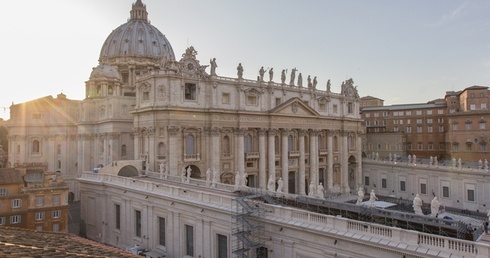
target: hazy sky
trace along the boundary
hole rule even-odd
[[[261,66],[274,68],[277,82],[281,70],[296,67],[305,79],[309,75],[318,77],[318,88],[323,90],[328,79],[332,81],[332,91],[339,92],[342,80],[352,77],[361,96],[371,95],[385,100],[385,105],[404,103],[421,103],[444,97],[446,91],[463,89],[473,85],[490,86],[490,0],[457,1],[453,0],[416,0],[412,1],[376,0],[346,1],[310,0],[306,1],[264,0],[235,1],[231,0],[181,0],[177,1],[143,0],[146,5],[150,20],[169,40],[178,59],[190,45],[195,47],[202,64],[209,64],[209,59],[215,57],[218,64],[217,73],[221,76],[236,77],[236,67],[239,62],[244,66],[244,78],[255,79]],[[0,69],[2,88],[0,95],[0,118],[8,119],[11,102],[19,103],[62,92],[70,99],[84,99],[85,85],[93,67],[97,66],[99,53],[104,41],[111,31],[127,21],[133,0],[16,0],[1,2],[0,29],[2,36],[0,42],[1,56]]]

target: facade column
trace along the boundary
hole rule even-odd
[[[314,130],[310,130],[310,183],[313,178],[314,180],[313,182],[316,187],[319,183],[318,166],[318,149],[317,145],[318,131]]]
[[[358,131],[356,135],[356,141],[357,165],[356,186],[361,187],[362,185],[362,141],[362,136],[361,138],[362,132],[360,131]]]
[[[181,146],[179,146],[179,141],[178,139],[180,135],[179,133],[180,131],[180,127],[178,126],[169,126],[167,130],[168,130],[169,140],[168,149],[167,154],[168,152],[169,174],[172,175],[179,175],[178,162],[180,160],[182,160],[181,150]],[[135,146],[136,149],[139,146]],[[135,139],[137,138],[136,136]]]
[[[348,163],[349,156],[348,147],[348,132],[346,131],[342,131],[341,134],[341,184],[342,192],[344,193],[348,193],[350,192],[350,188],[348,182],[349,178]]]
[[[245,164],[244,141],[244,135],[246,131],[246,129],[244,128],[239,128],[236,130],[237,142],[237,170],[241,173],[245,173]]]
[[[301,195],[306,195],[305,188],[305,143],[304,139],[305,137],[306,131],[300,128],[299,133],[299,179],[299,183],[298,185],[299,189],[298,193]]]
[[[288,129],[282,129],[281,132],[281,138],[282,142],[281,147],[281,164],[282,174],[281,172],[283,183],[284,181],[283,188],[283,192],[288,193],[289,193],[289,189],[288,188],[289,184],[288,173],[288,138],[290,130]]]
[[[269,129],[268,132],[268,164],[269,174],[269,178],[272,178],[276,183],[275,168],[275,136],[277,133],[277,129]]]
[[[133,159],[137,160],[138,159],[139,159],[141,145],[140,140],[140,135],[139,128],[133,128],[134,142],[134,155]]]
[[[333,131],[328,129],[327,134],[327,153],[328,151],[327,158],[327,183],[326,190],[332,190],[333,186]]]
[[[221,155],[220,150],[220,137],[221,133],[220,128],[214,127],[210,129],[211,142],[210,140],[211,154],[211,171],[220,170],[220,159]]]
[[[266,190],[267,188],[267,183],[266,162],[266,148],[265,135],[266,131],[263,127],[258,130],[259,136],[259,188],[262,189]]]
[[[149,127],[147,131],[148,147],[148,152],[146,156],[146,170],[149,171],[156,171],[156,167],[157,167],[155,163],[157,154],[157,152],[155,144],[157,140],[155,138],[155,129],[153,126]]]

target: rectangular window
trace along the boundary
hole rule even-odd
[[[420,186],[420,193],[423,194],[427,194],[427,185],[425,183],[421,183]]]
[[[406,190],[406,182],[404,181],[400,181],[400,191],[405,192]]]
[[[445,198],[449,198],[450,195],[449,190],[449,186],[443,186],[442,189],[442,197]]]
[[[399,128],[398,127],[394,127],[394,132],[399,132]]]
[[[189,83],[185,83],[184,95],[184,99],[186,100],[190,100],[195,101],[196,99],[196,84]]]
[[[6,188],[1,188],[0,191],[0,196],[8,196],[8,189]]]
[[[45,218],[45,212],[36,212],[35,215],[35,220],[39,221],[40,220],[44,220]]]
[[[218,257],[219,258],[228,258],[228,247],[227,236],[219,234],[217,234],[217,242],[218,242],[217,246],[218,250],[217,249]]]
[[[230,93],[223,93],[222,96],[222,103],[225,104],[230,104]]]
[[[319,106],[320,111],[326,111],[326,104],[324,103],[320,103]]]
[[[367,176],[365,176],[364,179],[364,184],[365,186],[369,186],[370,180],[371,179]]]
[[[474,202],[475,201],[474,190],[472,189],[467,189],[467,201],[472,202]]]
[[[59,205],[60,203],[60,195],[53,195],[53,205]]]
[[[480,151],[485,152],[486,152],[487,148],[486,150],[486,144],[480,144]]]
[[[444,132],[444,126],[440,125],[442,126],[437,127],[439,128],[439,132]]]
[[[428,124],[432,124],[433,123],[433,119],[432,118],[428,118],[427,121]]]
[[[412,143],[411,142],[407,142],[406,147],[407,145],[407,150],[411,150],[412,148]]]
[[[418,110],[416,111],[416,115],[422,115],[422,111]]]
[[[53,211],[52,212],[52,218],[61,218],[61,210],[55,210]]]
[[[145,101],[149,101],[149,92],[145,91],[144,93],[143,91],[142,100]]]
[[[347,104],[348,112],[349,114],[353,113],[353,104],[354,103],[350,102]]]
[[[428,126],[427,129],[427,131],[428,133],[432,133],[433,131],[433,127],[432,126]]]
[[[59,232],[59,225],[60,224],[57,223],[53,224],[53,232]]]
[[[5,217],[0,217],[0,225],[5,225],[6,222],[4,221],[6,220]]]
[[[14,199],[12,200],[11,201],[11,208],[18,208],[22,207],[22,200],[20,199]]]
[[[417,142],[417,146],[418,150],[423,150],[423,143],[419,142],[418,144]]]
[[[458,130],[458,124],[456,123],[455,122],[452,126],[452,130]]]
[[[370,126],[370,121],[366,121],[366,126]]]
[[[194,248],[193,244],[194,235],[193,226],[187,225],[185,225],[185,254],[192,257],[194,256]]]
[[[374,117],[379,117],[379,113],[377,111],[375,114],[374,112]]]
[[[276,97],[275,100],[275,106],[277,106],[281,104],[281,98],[280,97]]]
[[[418,124],[422,124],[422,119],[416,119],[416,123]]]
[[[417,133],[422,133],[422,126],[417,126]]]
[[[482,129],[486,129],[486,123],[484,122],[480,122],[479,124],[479,128]]]
[[[409,119],[407,119],[407,124],[411,124],[411,120]]]
[[[406,129],[407,133],[412,133],[412,127],[408,126]]]
[[[366,113],[365,116],[366,118],[370,118],[370,113]]]
[[[21,223],[21,215],[12,215],[14,216],[10,216],[10,224],[16,224]]]
[[[459,144],[453,144],[453,151],[458,151],[459,149]]]
[[[428,150],[433,150],[433,144],[434,143],[430,142],[428,144]]]
[[[432,115],[433,111],[432,113],[432,110],[427,110],[427,115]]]
[[[119,204],[115,204],[115,228],[119,230],[121,229],[121,206]]]
[[[438,114],[444,114],[444,110],[443,109],[439,109],[438,112]]]
[[[335,103],[333,106],[333,113],[337,113],[338,111],[338,107]]]
[[[137,237],[141,237],[141,211],[137,210],[135,210],[135,233]]]
[[[443,123],[444,122],[444,118],[438,118],[438,123]]]
[[[257,105],[257,96],[247,96],[247,105],[253,105],[253,106]]]
[[[165,242],[166,238],[165,240],[165,218],[159,217],[158,216],[158,220],[159,234],[159,245],[164,246],[165,246],[166,243]]]
[[[407,111],[405,112],[407,116],[410,116],[411,115],[411,111]]]
[[[480,107],[482,110],[486,110],[487,108],[487,107],[486,103],[481,103],[480,105],[482,106]]]
[[[472,128],[471,127],[471,123],[466,123],[465,126],[466,130],[471,130]]]
[[[387,179],[386,178],[382,178],[382,188],[385,189],[387,188]]]
[[[470,104],[470,110],[475,110],[476,109],[476,105],[474,104]]]
[[[40,196],[36,197],[36,206],[40,207],[43,206],[43,201],[44,197]]]

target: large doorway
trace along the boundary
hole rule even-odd
[[[290,171],[288,175],[288,192],[291,193],[296,193],[296,175],[295,171]]]

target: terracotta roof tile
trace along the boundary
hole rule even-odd
[[[0,257],[47,257],[51,258],[60,257],[141,257],[132,254],[121,249],[106,245],[71,234],[65,233],[41,232],[25,229],[6,227],[0,227]]]

